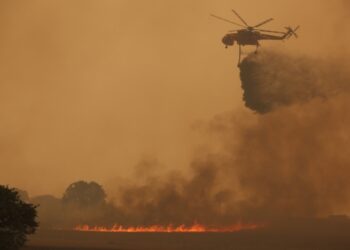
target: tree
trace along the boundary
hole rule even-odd
[[[95,182],[90,182],[90,183],[83,181],[77,181],[79,182],[72,183],[66,190],[64,194],[62,199],[64,204],[68,204],[77,205],[88,208],[88,207],[92,207],[105,204],[106,194],[102,187],[102,186]]]
[[[37,214],[36,207],[33,205],[25,202],[21,200],[19,195],[17,191],[6,186],[0,185],[0,250],[16,250],[23,246],[27,239],[27,235],[35,232],[38,225],[36,221]]]
[[[15,189],[15,190],[18,194],[20,199],[25,202],[29,202],[30,200],[29,196],[27,191],[16,188]]]
[[[106,194],[101,185],[100,185],[95,182],[91,182],[79,181],[69,185],[64,194],[62,199],[63,207],[63,221],[66,222],[65,227],[70,227],[85,224],[100,224],[99,222],[105,217],[106,213],[106,209],[108,206],[106,200]]]

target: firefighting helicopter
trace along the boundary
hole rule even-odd
[[[241,60],[242,51],[241,46],[252,45],[257,47],[255,52],[256,54],[260,45],[259,40],[283,40],[288,39],[292,36],[299,38],[296,32],[300,27],[299,25],[294,29],[290,27],[285,27],[286,32],[267,30],[258,28],[274,20],[272,17],[254,26],[250,26],[236,11],[232,9],[232,12],[241,20],[242,24],[211,14],[211,16],[220,20],[233,24],[237,26],[242,27],[242,29],[228,31],[230,32],[223,37],[222,41],[225,45],[226,48],[233,46],[235,42],[239,45],[239,53],[238,66],[240,66]],[[278,35],[272,35],[274,34],[280,34]]]

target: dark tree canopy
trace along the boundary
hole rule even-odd
[[[18,249],[23,246],[26,241],[27,237],[26,236],[34,233],[38,225],[36,221],[37,214],[36,207],[33,205],[25,202],[21,200],[20,196],[15,189],[11,189],[5,186],[0,185],[0,250],[14,250]]]
[[[15,189],[15,190],[18,194],[21,200],[25,202],[29,202],[30,199],[27,191],[16,188]]]
[[[62,201],[63,199],[64,204],[72,204],[86,207],[90,207],[98,205],[105,204],[106,194],[102,187],[102,186],[95,182],[90,182],[90,183],[83,181],[77,181],[79,182],[72,183],[66,190],[63,196]]]

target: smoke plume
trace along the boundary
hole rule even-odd
[[[349,208],[350,185],[348,181],[350,174],[350,144],[349,129],[350,125],[349,112],[349,94],[350,74],[345,70],[348,65],[344,60],[335,60],[330,62],[302,57],[292,56],[275,52],[266,52],[256,55],[251,55],[244,60],[241,67],[241,76],[245,102],[248,107],[260,113],[274,112],[263,115],[255,115],[250,124],[244,124],[234,131],[226,131],[227,141],[240,139],[234,148],[230,143],[226,143],[227,165],[231,165],[234,174],[239,179],[240,189],[245,195],[240,212],[250,217],[265,218],[299,216],[319,216],[347,212]]]
[[[241,71],[242,85],[245,92],[244,99],[248,107],[264,115],[252,114],[248,112],[237,114],[224,114],[213,119],[206,127],[206,132],[218,137],[221,149],[213,152],[203,151],[200,160],[194,160],[192,166],[193,178],[186,178],[178,173],[174,173],[165,178],[150,178],[141,185],[122,186],[118,204],[127,212],[134,223],[149,224],[190,223],[194,221],[210,224],[224,224],[240,221],[271,221],[292,217],[313,217],[347,213],[349,206],[350,182],[350,139],[349,135],[350,119],[350,96],[348,92],[350,81],[350,75],[345,71],[346,64],[341,60],[327,62],[305,57],[292,56],[275,52],[265,51],[257,55],[250,55],[242,62]]]
[[[117,204],[125,214],[124,224],[139,225],[152,225],[156,224],[167,225],[179,225],[183,224],[190,225],[194,223],[202,223],[208,225],[214,225],[225,224],[228,216],[232,216],[230,211],[229,215],[225,210],[225,206],[231,196],[230,190],[219,186],[220,172],[215,165],[209,160],[205,161],[194,162],[192,166],[192,175],[189,179],[179,172],[173,172],[164,177],[158,178],[153,174],[146,178],[144,184],[128,185],[123,185],[120,189],[119,203]]]

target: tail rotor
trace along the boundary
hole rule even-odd
[[[295,36],[293,37],[298,38],[298,34],[295,32],[301,27],[299,26],[298,26],[294,29],[290,27],[285,27],[287,31],[286,39],[287,38],[288,40],[291,36]]]

